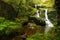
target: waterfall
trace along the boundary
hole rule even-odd
[[[48,14],[47,16],[48,9],[45,9],[45,20],[48,20]]]
[[[46,24],[45,33],[47,33],[51,30],[52,26],[53,28],[54,26],[48,18],[47,12],[48,14],[48,9],[45,9],[45,22]]]
[[[39,10],[37,10],[36,15],[37,18],[41,17],[39,15]]]
[[[38,15],[40,14],[38,9],[37,9],[35,17],[37,18],[41,17]],[[35,5],[35,8],[38,8],[38,5]]]

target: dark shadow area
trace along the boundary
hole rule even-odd
[[[17,17],[18,13],[16,11],[13,7],[13,6],[9,4],[4,2],[5,1],[0,0],[0,17],[3,17],[9,20],[13,20]]]
[[[58,24],[56,25],[60,25],[60,0],[55,0],[55,5],[57,13],[57,20]]]

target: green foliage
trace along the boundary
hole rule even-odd
[[[54,40],[60,40],[60,26],[58,24],[55,28],[55,36]]]
[[[43,40],[43,39],[42,35],[44,34],[37,33],[35,34],[31,37],[26,39],[27,40]]]
[[[1,17],[0,20],[0,33],[1,35],[4,34],[8,35],[9,34],[15,31],[17,31],[15,30],[21,28],[21,25],[19,25],[15,22],[7,20],[6,19]],[[13,30],[13,31],[12,32],[12,30]]]
[[[39,33],[34,34],[32,37],[30,37],[25,40],[52,40],[50,38],[50,34],[44,35],[46,34]]]
[[[34,15],[37,9],[35,8],[34,7],[35,3],[37,5],[38,4],[42,5],[41,6],[53,7],[54,3],[54,0],[50,1],[52,0],[47,1],[49,2],[45,4],[44,3],[42,0],[6,0],[4,1],[10,4],[14,7],[17,12],[18,10],[19,15],[18,13],[18,17],[25,17],[29,14],[31,14],[32,15],[33,13]],[[54,8],[48,8],[49,10]],[[50,5],[50,3],[51,3],[51,4]],[[49,6],[47,6],[47,5],[48,5]]]

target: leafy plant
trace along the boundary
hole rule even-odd
[[[17,31],[15,30],[21,28],[21,25],[19,25],[15,22],[7,20],[4,18],[0,18],[0,34],[3,35],[1,34],[6,34],[6,35],[11,33],[15,31]]]

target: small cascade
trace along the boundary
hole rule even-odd
[[[53,25],[51,22],[48,18],[47,12],[48,14],[48,9],[45,9],[45,21],[46,25],[45,32],[46,34],[51,31],[51,28],[54,27],[54,23]]]
[[[37,10],[36,13],[35,17],[37,18],[41,17],[39,15],[39,13],[40,15],[39,10]],[[35,8],[38,8],[38,5],[35,5]]]
[[[36,15],[37,18],[41,17],[39,15],[39,10],[37,10]]]

